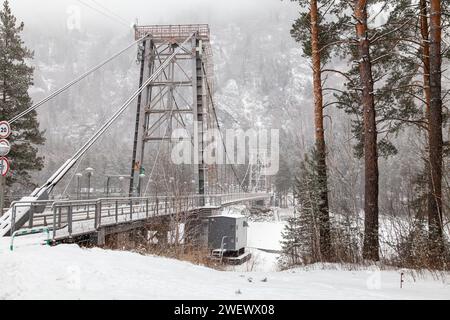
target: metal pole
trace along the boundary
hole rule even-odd
[[[129,197],[132,197],[134,186],[134,180],[136,168],[137,158],[139,133],[141,116],[142,93],[139,93],[138,98],[136,116],[136,123],[134,139],[132,159],[131,168],[131,177],[129,189]],[[139,88],[143,85],[144,80],[145,64],[145,53],[146,55],[145,49],[147,44],[144,40],[143,45],[141,52],[141,62],[140,73]]]
[[[12,209],[11,226],[11,230],[10,232],[12,236],[15,230],[15,226],[16,212],[16,206],[14,205]]]
[[[58,212],[58,227],[61,228],[62,220],[62,207],[59,207]]]
[[[133,203],[131,199],[130,200],[130,220],[133,220]]]
[[[158,217],[159,213],[159,201],[157,197],[156,199],[156,214]]]
[[[52,211],[53,209],[53,239],[55,239],[56,235],[56,229],[57,231],[56,224],[56,210],[57,210],[56,206],[53,206]]]
[[[5,198],[6,182],[6,177],[0,174],[0,217],[3,215]]]
[[[195,49],[195,55],[193,63],[193,83],[194,96],[193,100],[195,126],[197,126],[197,133],[195,149],[196,155],[198,158],[198,165],[196,171],[196,176],[198,184],[198,193],[201,197],[200,201],[202,206],[206,205],[204,197],[205,193],[205,182],[206,178],[204,158],[204,107],[205,103],[203,93],[204,95],[204,79],[202,71],[202,54],[201,41],[197,36],[192,39],[193,46]]]
[[[80,176],[78,176],[77,179],[77,200],[80,200],[81,190],[80,180]]]
[[[117,225],[118,223],[118,202],[116,199],[115,204],[115,221]]]
[[[88,173],[88,185],[87,198],[89,201],[90,197],[90,192],[91,186],[90,188],[91,184],[90,185],[91,177],[91,173]]]
[[[107,177],[106,188],[106,197],[109,198],[109,188],[110,180],[110,176]]]
[[[102,202],[100,201],[99,200],[96,204],[96,208],[98,212],[98,225],[97,225],[99,229],[101,227],[102,211]]]
[[[72,205],[69,205],[68,212],[69,210],[68,215],[68,228],[69,238],[73,237],[72,236],[72,230],[73,210]]]
[[[90,182],[91,178],[91,174],[89,171],[88,176],[88,183],[87,200],[88,200],[87,207],[87,219],[91,218],[90,217],[89,215],[90,211],[90,205],[89,201],[90,197],[90,190],[91,186]]]

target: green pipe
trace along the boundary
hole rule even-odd
[[[14,240],[16,236],[21,236],[35,234],[42,233],[46,232],[47,236],[46,244],[49,245],[51,244],[50,237],[50,233],[49,228],[45,227],[47,228],[37,228],[26,230],[19,230],[13,233],[12,238],[11,236],[10,251],[13,251],[14,249]]]

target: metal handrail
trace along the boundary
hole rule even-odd
[[[16,201],[12,203],[12,231],[14,232],[15,217],[16,209],[22,207],[45,206],[46,210],[41,213],[30,215],[29,227],[46,227],[50,226],[53,233],[53,240],[57,235],[57,231],[66,228],[70,238],[73,232],[74,223],[85,223],[90,224],[89,221],[93,221],[92,230],[99,230],[102,226],[116,224],[124,222],[147,219],[151,216],[171,215],[177,211],[184,212],[203,207],[219,207],[224,204],[229,204],[235,201],[244,201],[247,199],[255,199],[267,197],[268,193],[233,193],[228,194],[186,195],[163,195],[143,197],[135,197],[131,198],[127,197],[105,198],[77,200],[54,200]],[[205,206],[201,205],[201,199],[205,199]]]

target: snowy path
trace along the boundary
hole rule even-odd
[[[7,239],[0,240],[0,299],[187,299],[350,299],[450,299],[450,284],[439,280],[435,280],[430,276],[415,282],[408,275],[403,290],[399,288],[399,272],[393,271],[371,272],[367,271],[313,270],[299,269],[283,272],[221,272],[179,261],[156,257],[150,257],[128,252],[117,252],[98,249],[81,249],[75,245],[62,245],[55,247],[40,246],[29,238],[23,240],[18,238],[15,252],[9,252]]]

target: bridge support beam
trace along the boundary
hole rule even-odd
[[[136,117],[136,121],[133,150],[130,189],[130,196],[144,196],[141,184],[144,180],[138,178],[143,172],[139,169],[146,166],[170,166],[165,170],[172,173],[173,180],[169,192],[179,192],[176,179],[179,170],[169,161],[162,162],[160,154],[171,154],[172,150],[171,145],[180,141],[172,139],[172,133],[178,129],[185,129],[187,139],[192,141],[194,151],[191,155],[191,162],[183,164],[193,167],[189,177],[183,177],[185,185],[193,187],[198,195],[204,196],[207,192],[208,168],[205,163],[205,136],[207,129],[213,125],[210,103],[212,92],[212,52],[210,42],[209,26],[205,25],[182,25],[180,26],[136,26],[136,39],[143,34],[151,34],[151,40],[147,40],[141,47],[139,56],[141,64],[140,77],[140,84],[144,83],[153,72],[162,66],[165,59],[177,49],[178,52],[173,60],[164,65],[164,69],[158,78],[148,84],[148,88],[139,96]],[[151,163],[148,158],[151,150],[146,150],[145,143],[160,143],[151,149],[157,155]],[[147,176],[149,184],[153,182],[152,187],[158,189],[162,184],[159,177]],[[199,205],[205,205],[205,198],[201,197]],[[191,185],[190,180],[194,180],[196,185]],[[192,39],[188,43],[184,43],[188,38]],[[153,173],[160,171],[152,169]]]
[[[204,85],[205,80],[203,75],[202,62],[202,47],[201,40],[196,37],[193,40],[193,46],[195,49],[195,56],[193,73],[196,77],[193,77],[194,97],[193,96],[194,101],[193,105],[194,109],[194,118],[197,134],[197,141],[195,144],[195,162],[197,164],[196,176],[198,184],[198,194],[202,196],[200,200],[200,206],[205,206],[205,197],[204,199],[205,191],[206,167],[204,159],[204,148],[205,150],[204,141],[206,128],[205,127],[204,116],[206,115],[205,104],[206,97]]]
[[[146,88],[138,97],[137,102],[136,117],[134,138],[130,178],[129,197],[140,196],[142,187],[141,185],[142,181],[139,178],[140,170],[144,156],[145,146],[144,137],[146,125],[146,115],[144,110],[146,103],[150,98],[149,96],[151,92],[150,88]],[[153,40],[147,38],[142,44],[139,49],[138,57],[140,58],[140,71],[139,88],[143,85],[144,81],[148,79],[151,75],[153,73],[154,59],[152,52],[154,49],[154,45]],[[138,184],[136,189],[135,182],[138,179]]]
[[[103,228],[101,228],[97,233],[97,245],[101,247],[106,245],[106,230]]]

